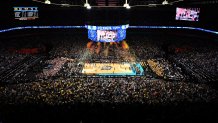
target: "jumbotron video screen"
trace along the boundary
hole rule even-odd
[[[38,18],[38,7],[14,7],[14,13],[15,19],[22,20],[36,20],[34,19]]]
[[[113,42],[117,40],[117,31],[111,30],[97,30],[97,41],[108,42]]]
[[[93,41],[100,42],[119,42],[125,39],[126,37],[126,31],[129,25],[130,24],[126,24],[124,25],[111,26],[105,25],[107,26],[90,25],[85,25],[85,28],[88,29],[88,38]]]
[[[180,20],[191,21],[199,21],[200,12],[200,8],[176,8],[176,20]]]

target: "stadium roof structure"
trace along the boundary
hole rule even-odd
[[[49,1],[50,2],[49,4],[59,5],[68,7],[77,6],[84,6],[84,4],[88,1],[89,4],[93,7],[123,7],[123,6],[126,2],[126,0],[33,0],[31,1],[38,2],[43,3],[43,4]],[[211,4],[218,4],[218,0],[127,0],[128,4],[132,7],[146,6],[151,7],[165,5],[194,5]]]
[[[2,28],[5,27],[24,26],[22,25],[32,26],[51,25],[57,26],[80,25],[88,24],[89,25],[118,25],[122,24],[154,26],[183,26],[204,27],[202,28],[217,30],[218,15],[213,13],[217,11],[218,5],[218,0],[132,0],[127,0],[127,2],[131,8],[129,11],[124,5],[126,2],[126,0],[15,0],[16,1],[8,0],[1,0],[2,5],[3,5],[0,9],[1,14],[0,15]],[[18,19],[14,20],[14,14],[13,7],[39,7],[39,19],[32,21],[19,21]],[[198,22],[177,21],[175,18],[176,11],[176,7],[187,8],[200,8],[200,16]],[[89,10],[84,6],[87,1],[90,6],[93,9]],[[50,1],[50,4],[45,4],[45,1]],[[167,1],[168,4],[163,4],[164,1]]]

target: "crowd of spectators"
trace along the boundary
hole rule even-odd
[[[204,82],[213,81],[217,81],[218,79],[218,61],[217,63],[218,55],[218,49],[211,46],[207,46],[209,47],[193,47],[193,49],[191,51],[181,52],[177,54],[172,56],[172,59],[174,59],[176,63],[181,65],[182,66],[196,78],[197,78],[198,81]]]
[[[0,72],[1,74],[4,70],[9,69],[20,61],[24,59],[26,57],[23,55],[12,54],[2,51],[0,55]]]
[[[182,80],[184,78],[182,74],[180,73],[182,73],[181,68],[176,66],[176,64],[173,64],[173,65],[169,63],[170,62],[162,58],[158,58],[160,59],[150,59],[149,58],[148,63],[150,67],[157,75],[162,77],[165,78],[175,80]]]
[[[52,105],[70,103],[120,103],[133,103],[162,104],[168,104],[170,103],[175,104],[179,102],[185,101],[190,102],[210,102],[216,100],[217,95],[217,91],[203,84],[198,84],[182,82],[169,82],[161,80],[155,79],[147,79],[144,77],[126,77],[124,78],[72,78],[66,79],[48,80],[41,82],[35,82],[22,84],[12,85],[0,88],[1,103],[12,104],[32,103],[35,104],[48,104]]]
[[[43,69],[42,73],[40,73],[37,75],[36,76],[40,78],[42,78],[47,77],[45,78],[55,76],[62,68],[62,67],[65,63],[67,60],[63,58],[57,58],[50,60],[49,60],[45,62],[49,65],[47,67]]]
[[[198,84],[188,82],[183,74],[185,74],[180,66],[190,69],[192,73],[196,73],[200,76],[206,76],[217,77],[218,73],[216,60],[217,58],[217,51],[208,51],[202,52],[195,50],[172,55],[169,57],[174,59],[174,61],[170,61],[166,56],[166,52],[161,47],[162,43],[144,38],[140,39],[129,39],[129,50],[124,52],[120,49],[116,49],[116,46],[108,48],[108,55],[100,54],[105,51],[102,51],[98,54],[92,53],[87,50],[85,39],[78,36],[66,36],[66,38],[61,37],[53,38],[51,44],[53,47],[49,53],[45,55],[45,60],[42,59],[38,60],[38,56],[34,56],[38,63],[34,66],[41,65],[45,67],[40,67],[35,74],[36,79],[28,82],[29,83],[19,83],[17,84],[0,86],[0,91],[1,103],[11,104],[16,103],[35,103],[58,104],[84,102],[93,103],[97,102],[116,103],[136,103],[134,102],[152,104],[159,103],[163,104],[168,103],[174,103],[182,101],[196,102],[200,101],[204,101],[206,102],[215,100],[217,96],[217,90],[212,89],[209,85],[200,83]],[[83,62],[120,62],[133,60],[132,58],[143,66],[145,76],[121,76],[114,77],[86,76],[81,74]],[[16,62],[22,63],[25,69],[32,66],[28,65],[31,60],[25,61],[23,59],[28,56],[17,54],[14,55],[8,54],[8,56],[1,55],[1,71],[6,71],[5,64],[10,64],[6,67],[12,68]],[[164,78],[160,79],[153,76],[152,72],[155,73],[155,69],[151,69],[151,67],[147,61],[151,59],[157,63],[156,67],[163,69],[162,74]],[[23,72],[27,72],[21,74],[28,74],[28,71],[20,71]],[[169,78],[174,81],[168,81]],[[32,67],[31,70],[35,71]]]

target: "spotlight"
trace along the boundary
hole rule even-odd
[[[88,3],[86,3],[85,2],[84,7],[90,6]]]
[[[124,5],[122,6],[126,8],[126,9],[130,9],[131,8],[129,4],[127,2],[127,0],[126,0]]]
[[[86,4],[85,2],[84,7],[88,8],[86,9],[91,9],[91,7],[89,3],[88,4],[88,0],[86,0]]]
[[[51,2],[49,0],[45,0],[45,4],[51,4]]]
[[[88,9],[91,9],[91,6],[89,5],[88,4],[86,8]]]
[[[126,6],[126,9],[130,9],[131,8],[129,4]]]
[[[169,4],[167,0],[165,0],[161,3],[164,5],[165,5]]]
[[[128,5],[126,2],[123,6],[123,7],[127,7]]]

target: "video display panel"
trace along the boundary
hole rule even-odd
[[[115,30],[97,30],[97,41],[103,42],[101,41],[106,42],[113,42],[117,40],[117,31]]]
[[[199,21],[200,8],[181,8],[177,7],[176,10],[176,20],[193,21]]]
[[[14,13],[15,19],[22,20],[36,20],[34,19],[38,18],[38,7],[14,7]]]
[[[111,26],[99,26],[85,25],[85,28],[89,29],[88,30],[88,38],[93,41],[100,42],[119,42],[125,39],[126,37],[126,30],[129,26],[128,23],[127,25]]]

